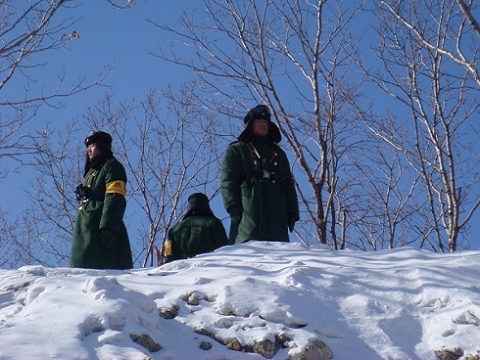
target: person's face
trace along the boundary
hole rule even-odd
[[[268,121],[264,119],[258,118],[253,120],[253,134],[256,136],[262,137],[268,135],[269,127]]]
[[[95,142],[88,144],[87,149],[87,154],[90,160],[94,158],[96,156],[100,154],[101,154],[101,152],[97,146],[97,143]]]

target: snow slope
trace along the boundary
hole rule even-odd
[[[242,344],[253,344],[261,339],[273,341],[281,334],[290,340],[272,358],[285,359],[316,339],[322,340],[333,352],[333,359],[438,359],[435,350],[461,348],[466,355],[476,355],[480,347],[480,251],[472,251],[440,254],[408,248],[377,252],[333,251],[319,245],[306,248],[301,243],[250,242],[246,244],[227,246],[212,253],[154,268],[110,271],[28,266],[15,270],[0,270],[0,359],[149,359],[215,360],[226,359],[265,359],[258,354],[230,350],[223,344],[234,338]],[[166,309],[177,314],[173,319],[165,318]]]

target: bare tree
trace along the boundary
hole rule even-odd
[[[119,1],[107,0],[110,5],[117,9],[125,9],[130,8],[133,4],[133,0],[125,0]]]
[[[465,69],[476,83],[480,86],[480,77],[478,60],[480,29],[478,22],[473,15],[474,11],[478,9],[478,5],[474,5],[473,0],[466,3],[462,0],[449,0],[423,1],[412,4],[401,4],[397,1],[389,1],[379,0],[380,18],[384,18],[382,12],[389,14],[389,21],[394,21],[396,29],[401,28],[418,42],[417,46],[429,51],[440,55]],[[441,31],[444,36],[434,36],[440,35]],[[439,20],[436,25],[434,20]]]
[[[350,247],[364,250],[392,249],[397,247],[419,243],[420,235],[411,224],[415,222],[418,211],[424,204],[421,194],[422,189],[419,185],[419,175],[411,171],[402,152],[386,147],[384,142],[372,135],[367,143],[369,147],[364,147],[362,151],[348,154],[352,163],[351,180],[345,192],[341,194],[340,198],[345,198],[342,204],[350,219],[348,223],[351,236]],[[394,132],[396,123],[394,119],[383,119],[375,120],[374,115],[368,115],[369,123],[376,122]]]
[[[189,88],[185,86],[176,96],[171,89],[161,93],[163,99],[175,98],[177,101],[170,101],[163,112],[159,99],[159,94],[155,91],[150,92],[145,100],[141,102],[142,117],[135,121],[135,132],[132,134],[132,124],[121,131],[129,136],[119,135],[127,168],[131,175],[132,199],[143,213],[140,227],[136,227],[141,244],[142,253],[137,256],[143,256],[142,266],[153,266],[156,258],[155,249],[161,250],[169,228],[181,219],[185,211],[185,200],[193,191],[201,191],[212,197],[218,192],[218,185],[215,181],[218,177],[218,160],[216,156],[218,138],[203,128],[214,128],[218,127],[196,103]]]
[[[34,160],[36,164],[37,176],[28,188],[27,193],[35,206],[27,209],[22,217],[25,230],[24,239],[19,246],[28,257],[23,258],[23,264],[39,264],[51,266],[68,266],[72,234],[75,217],[75,210],[77,206],[74,192],[76,185],[80,182],[85,160],[85,152],[79,152],[81,140],[73,135],[78,133],[79,128],[77,124],[68,126],[66,131],[53,130],[47,125],[44,130],[33,136],[36,152]]]
[[[379,1],[376,13],[380,21],[378,32],[381,40],[375,50],[383,65],[383,72],[366,71],[382,90],[390,95],[408,111],[409,134],[406,138],[401,138],[376,124],[369,124],[370,129],[393,148],[404,153],[413,169],[421,176],[426,204],[429,214],[428,226],[417,226],[424,232],[422,236],[439,251],[456,251],[459,235],[464,231],[479,205],[478,190],[480,179],[478,153],[478,141],[473,142],[468,135],[474,132],[476,125],[472,118],[479,113],[478,64],[480,57],[480,45],[478,37],[471,28],[465,26],[467,20],[454,1],[437,0],[411,3],[392,1]],[[473,6],[470,2],[468,9],[473,12]]]
[[[49,0],[20,1],[0,0],[0,159],[14,160],[7,167],[3,161],[0,170],[0,179],[6,177],[12,172],[20,171],[22,166],[31,164],[31,156],[36,154],[41,141],[27,131],[26,127],[37,114],[42,106],[59,108],[63,106],[65,99],[97,86],[105,86],[104,81],[110,70],[107,65],[103,74],[83,74],[73,81],[67,80],[66,69],[58,69],[57,82],[50,87],[35,84],[38,76],[43,70],[45,63],[40,59],[49,53],[60,52],[75,44],[81,38],[74,27],[79,18],[75,15],[76,2],[64,0],[53,1]],[[18,263],[34,261],[35,252],[29,255],[28,247],[21,249],[28,241],[28,233],[22,244],[18,244],[20,257],[16,256]],[[14,241],[9,236],[8,224],[4,222],[0,234],[0,242],[11,245]],[[38,224],[29,221],[27,231],[30,235],[39,232],[35,228]],[[126,8],[132,5],[131,0],[124,6],[115,6],[121,8]],[[20,224],[20,217],[12,223]],[[55,251],[46,245],[46,251]],[[108,0],[111,5],[115,5],[114,1]]]
[[[6,212],[0,211],[0,268],[14,268],[22,254],[21,255],[20,249],[16,245],[16,241],[19,231],[18,220],[11,221],[8,217],[8,215]]]
[[[27,137],[21,133],[22,128],[33,116],[39,107],[38,100],[41,96],[29,97],[28,86],[21,98],[13,99],[11,93],[7,94],[7,85],[13,81],[15,74],[28,79],[29,73],[35,66],[26,62],[37,53],[59,48],[63,41],[57,40],[51,41],[49,37],[63,30],[63,27],[50,29],[51,20],[65,1],[61,1],[57,4],[49,4],[45,6],[44,2],[39,1],[29,4],[25,9],[21,9],[10,1],[2,1],[0,5],[2,9],[0,21],[0,93],[2,97],[0,101],[0,108],[8,107],[12,111],[11,115],[3,111],[0,117],[0,157],[6,157],[17,159],[22,155],[34,153],[33,147],[28,145]],[[4,169],[3,176],[8,174]]]
[[[478,113],[478,38],[475,24],[466,14],[475,14],[472,3],[465,4],[466,8],[442,1],[412,3],[379,1],[377,10],[379,45],[374,49],[382,68],[365,68],[358,59],[361,33],[351,31],[363,2],[354,7],[341,1],[254,1],[212,0],[203,2],[209,19],[196,20],[194,11],[183,15],[181,30],[149,20],[162,30],[174,32],[193,53],[191,57],[180,56],[174,46],[168,54],[162,48],[156,56],[192,70],[196,76],[192,83],[175,92],[170,89],[161,92],[153,91],[144,99],[114,104],[109,95],[87,110],[80,127],[72,127],[70,136],[78,141],[77,147],[63,139],[61,150],[51,137],[53,132],[48,129],[33,145],[41,171],[31,194],[33,200],[45,203],[30,212],[26,239],[21,252],[27,261],[45,264],[64,263],[69,255],[69,240],[76,209],[72,191],[81,179],[84,149],[80,142],[90,128],[107,130],[114,135],[114,153],[127,168],[129,193],[127,224],[137,263],[147,267],[154,265],[154,248],[160,248],[169,227],[181,218],[190,191],[202,191],[214,196],[218,192],[217,172],[224,146],[240,133],[246,110],[260,102],[269,105],[288,149],[301,203],[301,224],[295,229],[298,239],[308,244],[312,237],[339,250],[347,246],[367,250],[395,247],[414,243],[437,251],[456,250],[459,237],[466,232],[479,204],[478,144],[469,138],[469,133],[478,134],[478,126],[470,120]],[[367,104],[363,93],[364,75],[391,97],[396,116],[380,116]],[[221,120],[229,124],[228,130],[218,125]]]
[[[49,1],[42,0],[22,1],[2,0],[0,5],[0,109],[3,109],[0,116],[0,157],[9,157],[20,162],[24,159],[23,155],[31,155],[36,150],[23,131],[24,126],[34,117],[41,106],[62,107],[65,99],[96,86],[105,86],[104,80],[108,76],[110,68],[106,65],[104,73],[95,74],[91,80],[89,74],[82,74],[73,82],[67,81],[67,74],[64,68],[59,70],[57,83],[49,87],[35,85],[37,76],[45,65],[41,58],[47,53],[65,50],[70,46],[75,46],[75,42],[80,40],[80,34],[76,31],[74,26],[79,19],[75,14],[76,3],[67,0]],[[113,6],[117,8],[129,8],[133,4],[127,0],[123,6],[111,0],[106,0]]]
[[[465,1],[461,0],[456,0],[456,2],[460,8],[465,17],[465,18],[472,28],[476,33],[479,38],[480,38],[480,26],[478,22],[475,18],[472,13],[472,10],[474,10],[472,6],[473,5],[473,1],[472,1],[467,4]]]
[[[196,91],[197,99],[214,112],[242,119],[246,110],[260,102],[269,105],[273,110],[275,120],[294,157],[294,172],[298,184],[308,184],[308,188],[298,186],[299,196],[303,204],[301,217],[303,225],[299,226],[296,232],[299,238],[306,242],[313,237],[325,244],[335,230],[335,197],[337,185],[342,181],[343,158],[347,149],[352,150],[356,142],[354,134],[357,130],[349,99],[357,97],[359,78],[354,79],[350,53],[356,51],[355,41],[350,36],[348,26],[361,7],[344,6],[341,2],[329,2],[322,0],[311,2],[293,1],[273,2],[216,0],[203,2],[209,22],[195,22],[194,16],[184,15],[182,19],[183,31],[161,24],[155,24],[162,29],[176,33],[194,53],[191,59],[179,56],[174,49],[170,53],[160,52],[157,56],[193,70],[197,76],[199,85]]]
[[[212,197],[218,192],[218,159],[216,155],[217,138],[202,129],[202,125],[217,126],[187,95],[189,91],[175,95],[170,89],[162,93],[152,90],[144,100],[139,102],[135,99],[129,102],[114,103],[108,94],[96,104],[89,107],[82,120],[69,127],[67,135],[47,129],[37,136],[36,149],[39,154],[35,157],[39,174],[29,193],[32,203],[39,204],[25,214],[26,240],[20,245],[24,250],[23,263],[38,263],[51,266],[68,265],[72,235],[77,206],[73,190],[82,179],[86,152],[83,142],[87,129],[101,129],[113,134],[113,155],[120,160],[127,170],[127,213],[125,219],[136,264],[147,266],[155,265],[156,254],[154,249],[161,249],[168,229],[180,219],[186,210],[186,199],[193,192],[201,191]],[[174,97],[183,98],[181,106],[171,101],[163,106],[160,100]]]

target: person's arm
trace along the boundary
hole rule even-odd
[[[221,192],[225,208],[234,221],[233,217],[241,217],[242,205],[240,188],[242,179],[242,163],[240,147],[238,146],[229,145],[227,149],[224,157],[221,169]]]
[[[288,225],[290,232],[292,232],[296,222],[299,220],[299,210],[298,199],[296,190],[295,185],[295,181],[290,169],[290,165],[286,154],[282,151],[282,155],[283,159],[282,164],[282,175],[281,179],[282,185],[286,192],[287,202],[287,207]]]
[[[114,160],[109,162],[104,166],[107,166],[105,176],[105,194],[102,214],[99,227],[99,233],[101,244],[110,250],[116,247],[116,240],[123,218],[126,206],[126,201],[125,197],[126,193],[126,175],[123,167],[118,161]]]
[[[125,171],[122,165],[118,161],[114,160],[106,164],[107,167],[105,175],[105,193],[103,211],[99,229],[106,228],[117,232],[122,222],[126,206],[126,183],[127,181]]]

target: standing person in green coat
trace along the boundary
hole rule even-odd
[[[129,269],[133,267],[132,256],[127,231],[123,222],[123,218],[126,206],[126,184],[127,180],[125,170],[122,164],[115,159],[111,150],[112,138],[108,133],[101,131],[90,131],[85,140],[87,151],[84,178],[83,182],[75,189],[79,206],[74,228],[70,263],[70,267],[76,267],[96,269]]]
[[[230,244],[227,237],[226,232],[221,221],[214,215],[209,205],[209,199],[204,193],[194,193],[188,197],[188,211],[184,216],[182,221],[173,226],[169,231],[167,239],[164,246],[164,262],[167,263],[176,260],[190,258],[202,253],[210,252],[225,245]]]
[[[249,240],[289,241],[288,228],[292,233],[295,224],[299,219],[299,212],[298,201],[294,181],[286,154],[278,145],[281,140],[281,135],[278,128],[271,120],[271,113],[268,107],[264,105],[259,105],[249,110],[244,119],[246,128],[240,135],[237,141],[230,144],[226,151],[221,170],[221,189],[224,205],[231,218],[231,224],[229,238],[236,243],[242,243]]]

